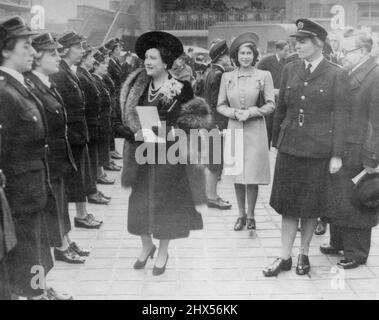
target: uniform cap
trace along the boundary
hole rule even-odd
[[[328,33],[323,26],[316,22],[312,20],[304,18],[305,19],[299,19],[296,21],[297,31],[295,34],[291,35],[291,37],[318,37],[321,41],[326,41],[328,34]]]
[[[51,33],[46,32],[46,33],[41,34],[34,38],[32,42],[32,45],[37,52],[44,51],[53,50],[62,48],[62,47],[53,36]]]
[[[223,41],[218,42],[212,46],[211,50],[210,48],[210,54],[209,52],[210,58],[211,58],[213,63],[216,61],[221,57],[229,53],[229,49],[225,40],[221,40]]]

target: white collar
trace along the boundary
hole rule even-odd
[[[45,75],[35,70],[33,70],[32,73],[36,75],[41,81],[43,84],[49,88],[51,88],[51,83],[48,76]]]
[[[278,56],[277,53],[275,56],[276,56],[278,62],[282,61],[281,60]]]
[[[5,72],[14,78],[19,82],[25,87],[27,87],[25,83],[25,80],[23,74],[13,69],[8,68],[3,66],[0,66],[0,71],[1,69],[4,73]]]
[[[69,68],[76,74],[77,70],[77,66],[75,65],[73,65]]]
[[[319,58],[311,62],[310,62],[306,60],[304,60],[305,64],[305,68],[307,69],[308,65],[311,64],[312,66],[310,70],[311,70],[311,73],[315,70],[322,61],[324,58],[324,57],[322,54]]]
[[[102,79],[104,78],[99,75],[95,73],[93,73],[93,75],[98,77],[99,79],[104,80]]]
[[[367,61],[370,59],[370,56],[368,56],[364,59],[356,66],[351,70],[351,73],[355,71]]]

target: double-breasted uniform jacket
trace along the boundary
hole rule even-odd
[[[71,145],[82,146],[86,145],[88,143],[89,139],[88,129],[85,114],[85,97],[81,87],[80,81],[74,72],[70,68],[66,62],[63,59],[60,63],[60,71],[51,77],[57,86],[57,89],[63,99],[66,108],[68,123],[68,137]]]
[[[366,165],[374,168],[378,166],[379,160],[379,67],[374,58],[370,58],[349,75],[349,79],[351,96],[351,110],[348,122],[348,130],[346,137],[347,144],[343,161],[343,167],[340,172],[330,177],[328,186],[330,190],[328,199],[329,207],[327,214],[332,220],[337,225],[350,228],[370,228],[378,225],[378,214],[377,210],[371,210],[359,206],[354,197],[354,186],[351,180],[353,178],[363,170],[363,166]]]
[[[79,66],[77,69],[77,75],[80,81],[81,86],[85,97],[85,114],[88,127],[89,135],[89,139],[92,141],[96,141],[98,134],[101,104],[100,99],[100,93],[96,86],[95,81],[92,74],[83,68]]]
[[[99,137],[109,137],[112,132],[111,120],[112,104],[112,99],[109,91],[106,84],[102,78],[95,74],[93,75],[94,83],[99,93],[100,110],[99,111]]]
[[[52,83],[52,87],[48,88],[36,75],[31,72],[26,74],[26,78],[30,80],[33,85],[32,87],[32,91],[43,104],[48,126],[48,137],[47,141],[49,148],[48,157],[48,161],[51,179],[61,176],[72,170],[76,170],[75,159],[74,161],[67,135],[67,117],[63,100],[56,89],[54,83]]]
[[[260,61],[258,65],[258,69],[268,71],[271,73],[273,80],[275,89],[280,89],[281,79],[281,74],[285,63],[283,59],[283,61],[278,61],[276,55],[271,55],[264,58]]]
[[[306,74],[305,64],[302,60],[291,62],[284,67],[281,82],[278,106],[274,117],[273,138],[273,146],[278,148],[280,152],[286,153],[293,156],[318,159],[329,158],[333,156],[342,157],[344,152],[345,138],[348,116],[349,96],[347,87],[348,75],[343,69],[324,58],[308,78]]]
[[[1,166],[7,179],[7,186],[5,190],[13,215],[28,214],[38,212],[44,209],[47,203],[48,193],[48,174],[46,158],[48,148],[47,141],[47,123],[44,116],[43,107],[41,103],[31,92],[15,79],[11,76],[0,70],[0,98],[1,102],[0,111],[0,123],[2,126],[2,151]]]
[[[226,70],[222,66],[215,64],[213,64],[210,70],[207,75],[204,87],[205,99],[211,108],[212,112],[213,121],[214,125],[222,131],[227,128],[228,124],[228,118],[224,116],[217,112],[218,99],[220,88],[222,76]]]

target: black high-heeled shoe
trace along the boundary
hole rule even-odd
[[[309,257],[305,255],[300,254],[298,260],[298,262],[296,270],[296,274],[300,276],[306,275],[310,272],[311,266],[310,267]]]
[[[241,231],[246,224],[247,218],[245,217],[241,218],[238,218],[234,227],[234,230],[237,231]]]
[[[256,222],[254,218],[248,218],[247,221],[247,229],[250,230],[256,230]]]
[[[139,270],[144,269],[149,258],[152,259],[154,259],[154,256],[157,249],[158,248],[154,245],[151,250],[149,254],[145,260],[143,261],[137,260],[137,262],[135,263],[133,268],[136,270]]]
[[[165,273],[169,258],[169,256],[167,253],[167,257],[165,265],[161,268],[154,266],[153,271],[153,276],[159,276]]]

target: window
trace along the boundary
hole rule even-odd
[[[332,18],[333,15],[332,14],[330,11],[334,4],[325,4],[315,3],[311,3],[310,6],[310,17],[313,18]]]
[[[358,5],[358,16],[361,18],[379,18],[379,4],[373,3],[361,3],[359,4]]]

